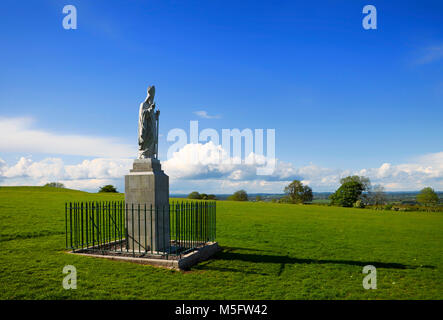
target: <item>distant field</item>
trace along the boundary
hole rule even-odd
[[[217,239],[224,250],[213,259],[199,264],[185,273],[129,263],[65,254],[64,201],[109,200],[122,200],[124,194],[93,194],[71,190],[35,187],[0,187],[0,299],[443,299],[443,213],[412,212],[404,213],[323,206],[221,201],[217,202]],[[369,264],[377,266],[378,290],[364,290],[362,286],[362,267]],[[69,291],[62,288],[63,268],[67,264],[76,266],[78,273],[78,289]]]
[[[328,199],[315,199],[311,202],[314,204],[328,204],[332,201]]]

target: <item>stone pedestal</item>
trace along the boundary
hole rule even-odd
[[[160,161],[156,159],[151,158],[147,159],[138,159],[134,161],[133,168],[128,175],[125,176],[125,201],[128,207],[127,217],[128,243],[130,249],[145,251],[146,250],[163,252],[168,250],[170,241],[169,218],[169,212],[168,208],[169,200],[169,178],[161,169]]]

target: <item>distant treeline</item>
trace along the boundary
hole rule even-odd
[[[385,191],[387,202],[399,202],[415,204],[417,196],[420,191]],[[262,201],[272,201],[272,199],[280,199],[286,195],[283,193],[248,193],[249,199],[254,200],[257,196],[261,197]],[[329,200],[329,196],[334,192],[313,192],[314,200]],[[170,195],[171,198],[187,198],[188,194],[175,193]],[[218,200],[227,200],[230,194],[214,194]],[[437,190],[436,192],[441,202],[443,202],[443,192]]]
[[[420,191],[408,191],[406,192],[385,192],[387,202],[390,203],[413,204],[417,204],[416,198]],[[261,199],[261,201],[272,201],[272,199],[280,199],[286,195],[282,193],[280,194],[262,193],[248,193],[249,199],[253,201],[259,196]],[[330,202],[329,196],[334,192],[313,192],[313,202],[324,203]],[[226,200],[231,194],[214,194],[218,200]],[[189,194],[171,194],[170,197],[177,198],[187,198]],[[443,202],[443,192],[436,192],[441,202]]]
[[[417,199],[416,201],[417,195],[421,192],[419,191],[408,191],[406,192],[384,192],[386,200],[389,203],[413,204],[417,204]],[[329,200],[329,196],[333,193],[331,192],[315,192],[313,193],[314,197],[314,201],[317,200]],[[436,192],[440,200],[440,202],[443,202],[443,192]]]

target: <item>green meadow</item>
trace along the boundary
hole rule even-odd
[[[123,200],[124,194],[96,194],[64,189],[36,187],[0,187],[0,299],[443,299],[443,213],[397,212],[323,206],[221,201],[217,201],[217,240],[223,249],[213,259],[200,263],[188,271],[183,272],[124,262],[67,254],[65,247],[64,203],[69,201],[108,200]],[[75,265],[78,274],[76,290],[65,290],[62,285],[64,276],[62,272],[64,265]],[[377,269],[377,290],[365,290],[361,284],[366,275],[361,272],[365,265],[374,265]]]

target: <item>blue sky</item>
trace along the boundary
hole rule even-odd
[[[241,187],[251,191],[280,192],[290,177],[301,178],[319,191],[334,190],[341,175],[365,171],[374,181],[385,185],[388,190],[415,190],[426,185],[443,190],[443,129],[443,3],[439,1],[85,1],[5,1],[0,3],[0,35],[2,42],[0,53],[0,119],[20,131],[32,130],[56,136],[77,136],[110,139],[121,147],[121,154],[96,154],[92,151],[59,153],[57,148],[27,150],[18,142],[12,146],[7,132],[3,132],[0,154],[3,164],[0,174],[0,184],[38,184],[55,176],[30,171],[29,167],[46,159],[61,159],[61,167],[101,158],[129,159],[126,150],[136,150],[138,105],[145,97],[147,85],[156,84],[156,101],[161,110],[160,139],[160,158],[166,162],[166,152],[171,143],[166,141],[167,132],[175,127],[189,130],[189,120],[199,120],[200,129],[207,128],[276,128],[276,157],[291,166],[291,174],[274,177],[272,182],[260,182],[260,177],[230,180],[228,172],[216,179],[209,172],[207,179],[193,177],[191,172],[184,179],[171,179],[171,191],[179,192],[205,189],[218,193],[230,192]],[[91,190],[108,180],[122,188],[122,179],[115,176],[89,174],[75,178],[84,182],[76,184],[63,174],[59,179],[74,187]],[[62,29],[63,7],[66,3],[77,7],[78,27],[75,31]],[[362,9],[367,3],[377,7],[377,30],[364,30]],[[203,110],[217,118],[202,119],[195,112]],[[390,164],[389,174],[380,174],[381,165]],[[316,167],[315,175],[307,169]],[[326,176],[330,176],[327,182],[320,181]]]

